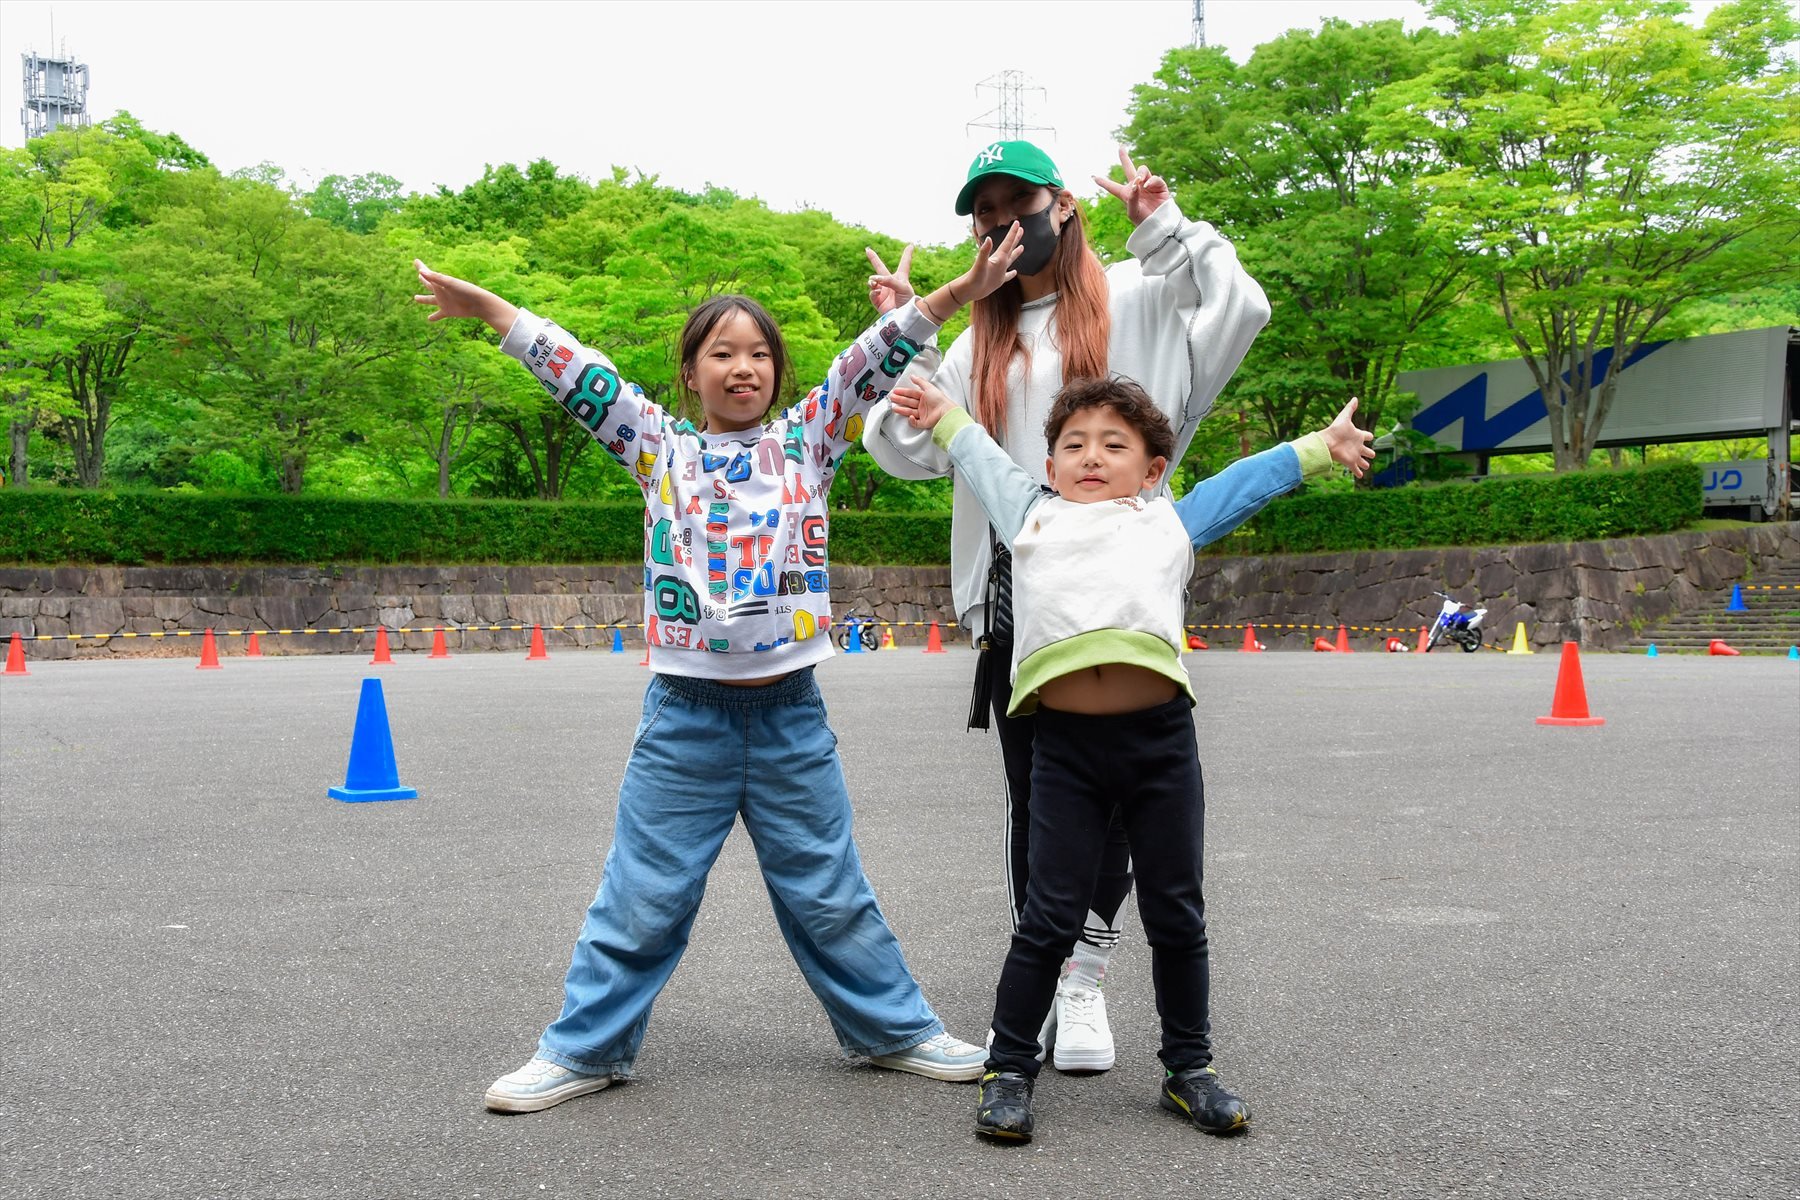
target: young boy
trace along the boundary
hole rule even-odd
[[[1342,462],[1360,477],[1373,456],[1372,435],[1353,426],[1354,398],[1326,429],[1235,463],[1177,500],[1141,498],[1162,483],[1174,441],[1168,421],[1138,384],[1117,377],[1073,382],[1058,395],[1045,426],[1051,494],[1040,489],[964,410],[927,382],[895,387],[889,403],[943,447],[1014,554],[1013,714],[1036,711],[1028,892],[999,983],[975,1129],[990,1137],[1028,1142],[1032,1135],[1031,1095],[1042,1053],[1036,1038],[1054,998],[1058,972],[1081,929],[1114,807],[1118,808],[1130,842],[1163,1030],[1160,1057],[1166,1069],[1160,1103],[1209,1133],[1228,1134],[1248,1128],[1249,1107],[1221,1084],[1211,1065],[1208,957],[1202,879],[1204,799],[1192,717],[1193,693],[1180,656],[1184,595],[1196,548],[1225,534],[1304,478]]]

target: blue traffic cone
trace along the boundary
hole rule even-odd
[[[863,652],[860,633],[859,622],[852,620],[849,624],[845,647],[845,654],[858,654]]]
[[[380,680],[376,678],[365,678],[362,684],[345,784],[327,789],[330,796],[346,802],[380,801],[417,798],[417,790],[399,786],[396,762]]]
[[[611,649],[611,653],[616,654],[623,653],[622,629],[615,628]]]
[[[1742,594],[1741,585],[1734,584],[1726,612],[1743,612],[1747,610]]]
[[[1800,660],[1800,644],[1791,645],[1787,656],[1789,660]]]
[[[1647,657],[1658,657],[1659,655],[1657,647],[1654,643],[1649,643],[1646,653]]]

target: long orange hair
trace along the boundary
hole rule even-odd
[[[1064,222],[1050,264],[1058,296],[1055,318],[1055,337],[1062,355],[1063,383],[1107,376],[1110,329],[1109,291],[1104,269],[1087,242],[1080,204],[1076,202]],[[1007,407],[1007,375],[1015,355],[1029,355],[1018,335],[1023,298],[1016,278],[972,306],[973,370],[978,420],[998,440],[1004,437]],[[1065,188],[1056,195],[1073,197]]]

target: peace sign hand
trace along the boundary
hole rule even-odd
[[[912,300],[915,293],[910,281],[910,269],[914,246],[909,243],[902,251],[897,267],[891,272],[877,252],[865,246],[865,254],[876,273],[869,277],[869,297],[878,315],[884,315]]]
[[[957,303],[966,304],[984,298],[1017,275],[1013,265],[1022,252],[1023,227],[1015,221],[996,247],[990,237],[984,237],[977,248],[972,266],[957,283]]]
[[[1119,157],[1125,178],[1122,184],[1097,175],[1092,177],[1099,186],[1117,198],[1124,204],[1128,218],[1134,227],[1141,224],[1150,214],[1172,199],[1172,192],[1163,178],[1150,172],[1147,166],[1134,163],[1126,149],[1120,146]]]

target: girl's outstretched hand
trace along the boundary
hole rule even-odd
[[[1362,478],[1374,458],[1373,433],[1355,426],[1352,419],[1360,403],[1354,396],[1326,429],[1322,431],[1333,460],[1348,467],[1356,478]]]
[[[1172,193],[1167,183],[1162,177],[1152,174],[1146,166],[1134,163],[1127,151],[1120,146],[1119,157],[1125,178],[1122,184],[1105,177],[1093,176],[1096,183],[1123,203],[1128,217],[1134,227],[1139,225],[1157,209],[1172,199]]]
[[[430,270],[421,260],[414,260],[422,284],[428,289],[427,293],[414,296],[414,302],[436,306],[427,320],[436,321],[448,318],[476,318],[484,320],[503,337],[517,317],[517,309],[504,299],[473,284],[455,277]]]
[[[933,429],[952,404],[945,394],[931,383],[909,375],[907,382],[893,388],[889,394],[888,401],[892,410],[906,417],[915,429]]]
[[[914,247],[909,243],[902,251],[896,268],[891,272],[877,252],[866,246],[865,253],[875,273],[869,277],[869,294],[871,302],[878,315],[884,315],[914,299],[915,292],[910,281],[910,268]]]
[[[959,304],[968,304],[985,297],[1016,276],[1017,272],[1012,266],[1022,252],[1023,227],[1015,221],[997,246],[993,245],[991,237],[984,237],[977,248],[972,266],[957,283],[956,299]],[[966,294],[963,284],[969,285]]]

